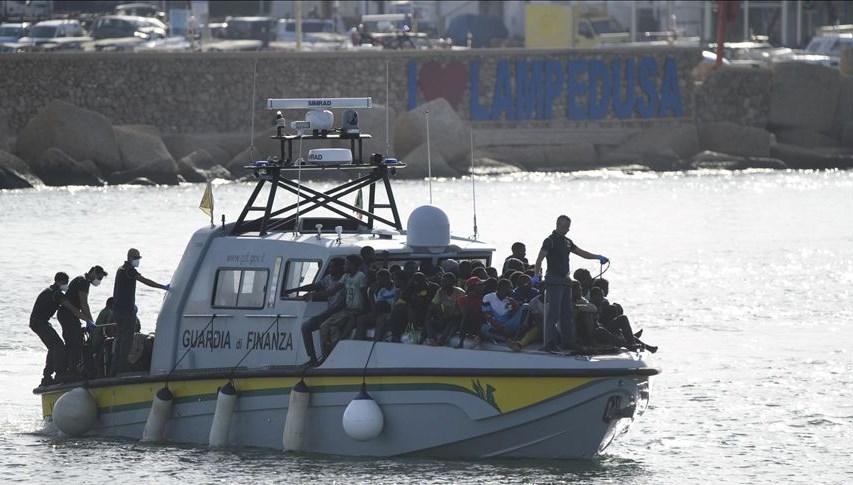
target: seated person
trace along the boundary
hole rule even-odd
[[[438,289],[438,285],[427,281],[426,277],[423,273],[415,272],[395,306],[391,316],[392,334],[392,341],[400,343],[403,332],[410,328],[414,330],[423,330],[428,313],[430,303]]]
[[[366,340],[367,336],[367,329],[375,325],[376,329],[374,333],[374,341],[382,341],[388,330],[388,322],[390,318],[391,311],[397,298],[398,291],[392,280],[391,273],[386,269],[381,269],[376,273],[377,281],[376,286],[370,288],[368,292],[369,297],[368,301],[370,309],[368,313],[357,317],[356,322],[356,333],[354,338],[357,340]]]
[[[527,304],[521,304],[510,296],[512,289],[510,281],[506,279],[502,279],[497,282],[496,291],[483,295],[483,313],[487,321],[481,328],[481,334],[486,337],[504,341],[515,338],[520,329],[522,323],[525,319],[529,308]]]
[[[476,277],[471,276],[466,282],[467,293],[461,296],[456,300],[461,314],[459,336],[459,341],[455,348],[462,348],[466,338],[471,337],[472,343],[469,348],[476,348],[480,342],[480,330],[485,318],[482,312],[482,301],[484,286],[484,281]]]
[[[466,293],[455,285],[456,279],[454,273],[445,273],[442,277],[440,286],[431,303],[430,314],[426,327],[427,335],[426,344],[431,345],[444,345],[451,334],[458,327],[461,316],[461,311],[458,304],[458,299]]]
[[[580,282],[582,290],[582,295],[585,299],[589,300],[590,296],[589,291],[592,286],[593,280],[589,270],[582,268],[578,268],[573,274],[573,280]]]
[[[516,282],[517,282],[516,287],[511,296],[516,300],[522,303],[529,303],[534,298],[538,296],[540,292],[532,284],[532,280],[530,276],[522,273],[517,277]]]
[[[328,317],[344,308],[345,302],[343,289],[337,286],[344,272],[344,260],[338,256],[330,260],[327,273],[318,283],[302,287],[312,290],[303,297],[306,301],[327,301],[327,308],[319,314],[304,321],[301,327],[303,342],[311,365],[317,365],[318,361],[313,342],[313,332],[319,329],[321,325]],[[284,294],[296,292],[299,288],[285,290]]]
[[[629,343],[619,336],[612,333],[599,324],[598,319],[598,308],[579,294],[582,292],[581,283],[577,281],[573,281],[572,286],[572,291],[574,307],[574,315],[578,340],[582,345],[593,346],[629,347]]]
[[[348,338],[350,333],[355,326],[356,318],[367,311],[367,304],[365,296],[365,289],[367,285],[367,277],[361,270],[363,262],[360,255],[351,254],[346,257],[345,272],[340,279],[329,291],[337,291],[344,290],[345,302],[343,309],[331,315],[320,324],[320,331],[321,343],[324,357],[328,356],[338,341],[342,338]]]

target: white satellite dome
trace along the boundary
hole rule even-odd
[[[408,219],[407,224],[407,242],[408,246],[418,249],[424,249],[434,252],[442,252],[450,243],[450,235],[449,220],[444,211],[437,207],[430,205],[424,205],[413,210]]]

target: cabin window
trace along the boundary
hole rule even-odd
[[[286,263],[284,281],[282,285],[281,299],[296,299],[300,298],[311,290],[310,285],[316,282],[321,266],[321,261],[317,260],[290,260]]]
[[[213,307],[236,308],[247,308],[258,309],[263,308],[269,271],[265,269],[219,269],[217,273],[216,284],[214,288]]]

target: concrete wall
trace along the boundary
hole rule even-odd
[[[689,74],[699,53],[692,49],[648,49],[628,48],[620,50],[546,51],[507,49],[464,51],[398,51],[335,53],[146,53],[18,54],[0,55],[0,122],[14,136],[45,105],[56,98],[103,114],[115,124],[147,124],[156,126],[163,134],[248,131],[254,102],[256,128],[268,127],[273,114],[264,109],[268,97],[372,96],[377,104],[386,104],[386,60],[390,71],[390,106],[398,113],[439,96],[447,98],[463,119],[470,120],[473,127],[501,140],[507,131],[563,132],[574,130],[603,138],[655,124],[676,123],[691,119],[693,87]],[[614,105],[611,94],[625,84],[621,106]],[[254,65],[258,65],[256,93],[252,99]]]

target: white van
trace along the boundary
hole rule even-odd
[[[335,24],[333,20],[329,19],[302,18],[302,42],[308,42],[323,41],[316,34],[331,33],[335,33]],[[280,42],[296,42],[296,23],[295,19],[282,19],[278,21],[277,30],[277,40]]]
[[[69,20],[48,20],[37,23],[30,30],[29,35],[20,39],[17,43],[34,46],[53,45],[52,49],[71,49],[79,47],[82,42],[93,40],[87,34],[78,20]]]

